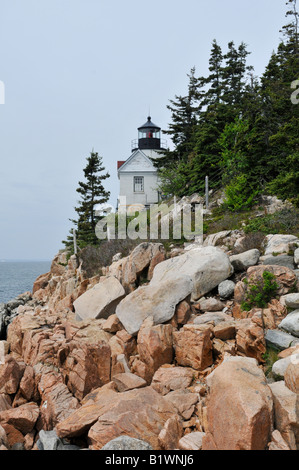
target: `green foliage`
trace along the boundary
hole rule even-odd
[[[70,219],[74,225],[77,233],[77,244],[80,249],[90,245],[98,245],[99,241],[95,234],[96,223],[102,218],[95,214],[95,207],[100,204],[107,203],[111,192],[106,191],[102,182],[110,176],[109,173],[101,174],[105,169],[102,163],[102,158],[96,152],[91,152],[90,156],[87,159],[87,164],[83,171],[84,173],[85,180],[78,183],[79,185],[76,191],[80,194],[81,197],[75,210],[77,212],[78,216],[77,220]],[[71,235],[68,236],[66,241],[62,241],[69,249],[73,250],[73,231],[71,230]]]
[[[252,190],[248,182],[245,174],[241,174],[234,179],[230,184],[226,186],[225,191],[226,199],[224,203],[225,207],[232,211],[238,211],[252,207],[254,200],[257,195],[257,191]]]
[[[227,51],[222,51],[216,40],[213,40],[209,62],[209,72],[206,77],[196,77],[194,67],[189,75],[188,93],[170,101],[168,108],[171,112],[172,121],[165,132],[172,138],[174,149],[155,162],[161,176],[161,189],[164,194],[189,195],[195,192],[203,193],[205,176],[210,176],[211,188],[227,187],[228,201],[228,208],[233,211],[246,209],[251,206],[256,195],[267,192],[289,200],[299,207],[298,189],[299,185],[299,105],[293,104],[291,100],[292,89],[291,84],[299,78],[299,49],[297,0],[288,0],[287,23],[282,29],[283,39],[271,57],[263,75],[259,79],[254,75],[252,67],[246,63],[249,53],[245,44],[236,45],[233,41],[228,42]]]
[[[266,353],[263,355],[263,359],[265,362],[265,373],[266,377],[270,378],[274,378],[272,374],[272,370],[274,363],[278,361],[279,359],[278,354],[278,350],[274,348],[270,347],[267,347]]]
[[[275,275],[268,271],[263,271],[263,279],[255,284],[244,279],[244,283],[246,284],[247,288],[245,300],[242,302],[241,306],[242,310],[249,311],[253,308],[257,307],[260,308],[266,308],[271,299],[275,298],[277,291],[279,287],[275,279]]]
[[[284,233],[298,235],[299,233],[299,210],[296,208],[292,208],[288,209],[286,208],[271,215],[269,214],[262,217],[256,217],[248,221],[247,225],[244,229],[245,233],[257,232],[261,232],[267,234],[271,233],[272,234]]]

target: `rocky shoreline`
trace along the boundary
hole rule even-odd
[[[164,450],[297,450],[299,445],[299,292],[299,239],[292,235],[267,235],[260,246],[253,247],[249,236],[237,230],[221,232],[208,236],[202,246],[195,243],[166,252],[160,243],[141,243],[126,257],[117,256],[111,265],[102,269],[101,274],[87,279],[75,256],[68,259],[67,253],[60,253],[54,258],[50,272],[37,278],[32,291],[0,307],[0,345],[5,352],[4,363],[0,365],[0,450],[105,450],[109,449]],[[265,271],[275,285],[273,297],[262,307],[244,308],[244,304],[263,282]],[[277,357],[269,367],[269,356],[274,350]]]

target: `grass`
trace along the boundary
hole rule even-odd
[[[265,367],[265,374],[267,378],[275,379],[272,372],[273,364],[279,360],[278,354],[278,350],[274,349],[276,348],[267,347],[266,353],[262,356],[265,362],[264,369]]]

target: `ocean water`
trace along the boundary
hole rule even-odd
[[[47,272],[50,270],[51,262],[49,261],[0,261],[0,303],[5,303],[19,295],[27,291],[32,291],[33,283],[38,276]]]

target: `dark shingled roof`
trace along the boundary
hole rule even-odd
[[[156,125],[151,121],[151,117],[149,115],[148,120],[143,126],[142,126],[138,128],[138,130],[150,128],[155,128],[159,130],[161,129],[160,127]]]

